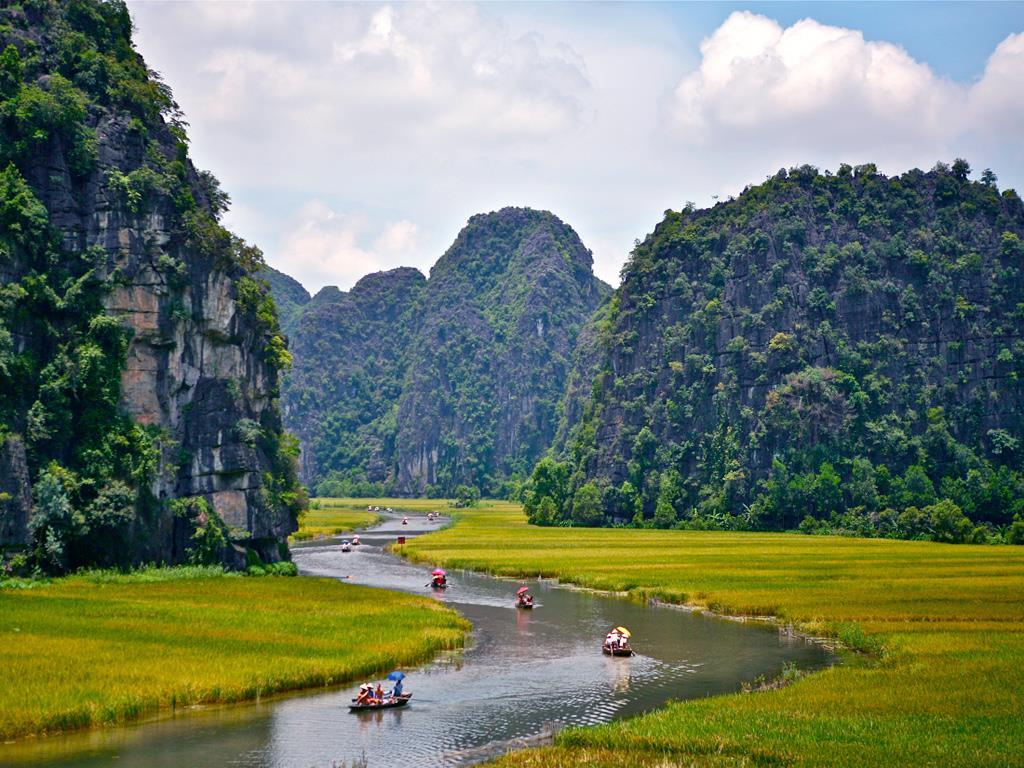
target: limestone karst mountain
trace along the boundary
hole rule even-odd
[[[416,270],[400,269],[365,277],[348,293],[326,288],[303,308],[292,338],[297,363],[285,386],[286,423],[302,438],[304,479],[324,493],[450,493],[461,483],[495,494],[510,477],[525,475],[552,440],[559,420],[558,408],[578,330],[609,291],[592,273],[592,256],[569,226],[550,213],[520,207],[473,216],[425,280]]]
[[[1014,190],[999,191],[991,171],[972,182],[963,161],[887,178],[870,165],[824,173],[808,166],[785,171],[710,209],[672,211],[633,252],[590,353],[581,359],[565,410],[571,418],[558,449],[564,464],[544,466],[542,482],[559,477],[541,515],[539,495],[531,506],[537,520],[595,522],[622,519],[703,527],[793,528],[800,524],[871,535],[959,537],[970,535],[971,524],[1005,526],[1024,510],[1024,476],[1019,472],[1024,440],[1024,207]]]
[[[58,571],[79,565],[184,560],[193,542],[221,517],[236,546],[225,549],[224,558],[244,563],[245,547],[275,561],[301,504],[292,449],[283,433],[278,405],[278,374],[288,355],[269,296],[253,276],[261,267],[260,254],[224,230],[217,221],[228,200],[213,177],[192,167],[182,119],[168,89],[151,74],[131,44],[131,20],[123,4],[35,2],[0,8],[0,388],[0,488],[0,543],[30,543],[39,559]],[[35,496],[32,523],[25,505]]]

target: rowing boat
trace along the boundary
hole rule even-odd
[[[406,693],[396,697],[387,699],[379,703],[357,703],[354,698],[349,706],[350,711],[363,711],[402,707],[407,705],[413,693]]]
[[[602,650],[605,655],[609,655],[617,657],[629,657],[635,654],[630,647],[610,647],[605,645],[602,646]]]

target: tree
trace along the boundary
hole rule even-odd
[[[841,511],[842,507],[842,493],[840,485],[840,477],[830,462],[823,462],[814,483],[814,501],[821,517],[829,517]]]
[[[916,464],[908,468],[903,478],[904,492],[904,503],[900,506],[915,506],[923,508],[935,504],[936,496],[934,485],[922,465]]]
[[[856,458],[852,460],[851,471],[851,480],[847,486],[852,506],[862,506],[867,512],[875,512],[879,506],[879,496],[875,478],[875,471],[870,461],[863,458]]]
[[[457,508],[466,508],[476,506],[480,498],[480,490],[474,486],[458,485],[454,492],[453,506]]]
[[[957,505],[948,499],[944,499],[922,510],[930,518],[932,530],[932,539],[937,542],[954,543],[962,543],[970,540],[974,526]]]
[[[545,457],[536,466],[530,480],[530,487],[524,508],[530,521],[539,524],[548,524],[560,518],[566,511],[569,489],[569,463],[559,462],[549,457]],[[552,515],[539,516],[540,506],[544,499],[550,499]],[[546,522],[540,522],[542,518],[546,518]]]
[[[600,524],[604,518],[601,502],[601,491],[592,481],[579,486],[573,498],[572,511],[572,520],[582,525],[592,526]]]
[[[545,496],[533,508],[528,517],[529,522],[536,525],[550,525],[557,521],[557,511],[554,503],[550,496]]]
[[[678,515],[676,505],[682,493],[681,477],[675,469],[669,469],[661,474],[654,516],[652,523],[655,528],[669,528],[676,523]]]
[[[86,534],[88,530],[84,516],[72,507],[68,486],[72,480],[69,472],[58,465],[54,464],[42,472],[33,489],[35,504],[29,526],[36,544],[36,559],[47,567],[59,572],[67,570],[71,564],[69,558],[70,550],[76,539]]]

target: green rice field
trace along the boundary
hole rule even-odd
[[[516,753],[496,763],[502,766],[838,766],[1024,766],[1024,547],[951,545],[934,543],[778,534],[532,527],[515,504],[497,504],[461,513],[457,525],[411,541],[399,550],[414,560],[511,576],[552,577],[583,586],[698,606],[733,615],[773,616],[813,634],[833,636],[868,654],[847,653],[843,665],[805,677],[781,689],[677,703],[650,715],[598,727],[563,731],[552,747]]]
[[[300,541],[334,536],[372,525],[380,519],[379,515],[365,510],[367,505],[363,504],[356,508],[346,500],[323,498],[314,500],[310,508],[302,513],[299,519],[299,529],[290,537],[294,541]]]
[[[0,742],[25,735],[122,722],[157,711],[203,703],[234,702],[283,691],[343,683],[428,659],[438,651],[460,647],[470,624],[434,600],[316,578],[244,578],[201,567],[147,571],[127,576],[92,574],[70,577],[32,588],[0,588]]]

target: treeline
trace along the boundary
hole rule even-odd
[[[936,483],[922,465],[913,465],[894,477],[886,466],[875,466],[862,457],[848,462],[840,471],[830,461],[823,462],[817,471],[791,473],[780,459],[774,460],[771,473],[752,503],[733,513],[716,502],[687,507],[683,480],[676,470],[667,470],[659,476],[654,516],[644,516],[642,498],[631,481],[603,488],[590,481],[573,488],[570,463],[547,458],[539,462],[530,480],[512,494],[514,500],[522,501],[531,524],[591,526],[609,524],[637,527],[700,530],[798,530],[805,533],[925,540],[953,543],[995,543],[1024,544],[1024,473],[986,463],[962,476],[944,476]],[[606,515],[607,508],[621,513],[610,519]]]

